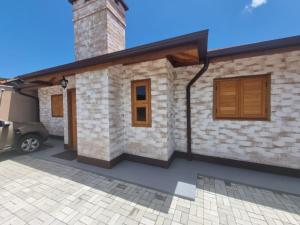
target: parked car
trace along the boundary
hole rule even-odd
[[[48,131],[46,129],[42,123],[38,122],[23,122],[21,123],[5,121],[0,121],[0,150],[4,150],[13,149],[17,150],[21,152],[28,153],[36,151],[41,147],[42,143],[46,141],[49,135]]]

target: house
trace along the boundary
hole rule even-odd
[[[168,167],[174,157],[185,157],[287,174],[300,175],[300,36],[215,50],[207,50],[208,34],[207,30],[133,48],[125,49],[125,15],[128,7],[123,0],[68,0],[73,4],[75,39],[76,61],[71,63],[16,77],[25,82],[22,90],[34,90],[38,93],[40,108],[40,119],[52,135],[64,137],[65,148],[78,151],[78,161],[110,168],[123,159],[127,159],[164,167]],[[61,83],[67,88],[62,88]]]
[[[38,120],[38,110],[37,97],[33,95],[29,95],[32,93],[24,93],[15,89],[10,86],[0,84],[0,121],[4,121],[19,122],[21,123],[26,122],[34,122]]]
[[[0,84],[5,83],[5,81],[8,79],[1,77],[0,77]]]

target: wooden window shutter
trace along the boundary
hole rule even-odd
[[[52,95],[51,98],[52,117],[63,117],[63,95]]]
[[[234,79],[230,80],[228,79],[226,80],[220,80],[215,82],[215,91],[216,95],[215,104],[215,117],[220,118],[233,118],[238,117],[239,113],[239,89],[238,80]]]
[[[268,77],[266,76],[262,76],[258,77],[252,77],[241,79],[241,85],[240,83],[241,89],[241,117],[244,118],[248,118],[263,119],[267,117],[269,108],[267,103],[268,101]]]
[[[270,84],[270,75],[260,75],[258,76],[254,76],[242,77],[219,79],[214,80],[214,119],[226,119],[259,120],[270,120],[270,97],[271,93]]]

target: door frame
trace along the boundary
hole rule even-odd
[[[74,88],[72,88],[67,90],[67,96],[68,114],[68,150],[77,151],[77,137],[76,140],[76,146],[74,146],[73,134],[74,130],[72,122],[73,115],[72,106],[73,102],[72,104],[71,97],[70,97],[74,92],[75,96],[75,108],[76,106],[77,101],[76,98],[76,89]],[[76,137],[77,135],[77,109],[76,112],[76,132]]]

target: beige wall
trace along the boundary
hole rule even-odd
[[[13,90],[12,88],[3,86],[0,86],[0,89],[4,89],[4,92],[0,92],[0,119],[3,120],[11,121],[16,122],[30,122],[37,121],[38,119],[38,111],[37,104],[36,100],[32,99],[32,98],[21,95]],[[33,95],[36,93],[29,93],[27,94]]]
[[[9,118],[9,115],[11,103],[12,91],[10,89],[0,86],[0,89],[6,90],[4,92],[0,93],[0,119],[2,120],[6,120],[6,122]]]

